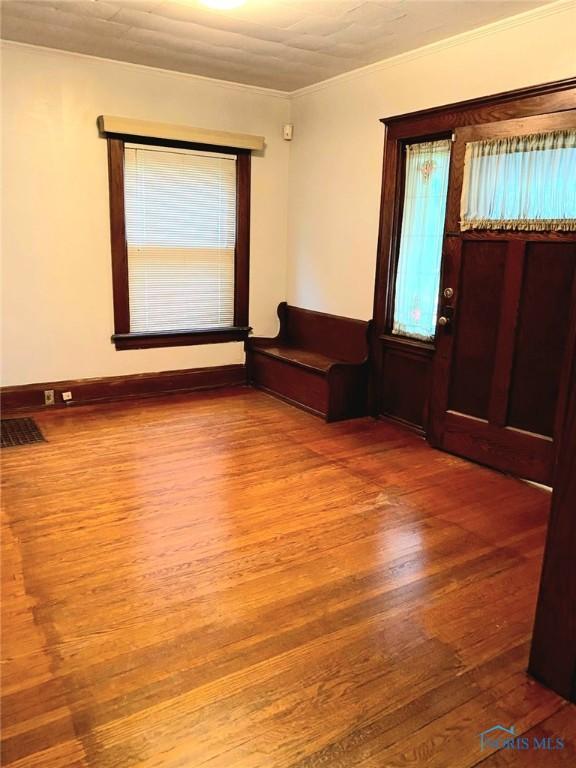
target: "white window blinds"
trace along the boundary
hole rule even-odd
[[[128,257],[130,315],[130,331],[134,333],[179,330],[198,330],[229,327],[234,323],[234,270],[236,227],[236,157],[217,153],[130,144],[126,144],[124,173],[126,230]]]

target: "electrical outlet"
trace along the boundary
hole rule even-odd
[[[44,403],[46,406],[55,405],[55,394],[54,390],[45,390],[44,393]]]
[[[62,392],[62,398],[64,402],[68,402],[72,400],[72,392],[68,391],[64,392]]]

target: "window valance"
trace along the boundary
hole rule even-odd
[[[174,124],[153,122],[121,117],[103,115],[98,117],[98,125],[100,133],[106,136],[124,136],[143,137],[173,141],[177,141],[238,149],[263,150],[266,140],[261,136],[206,129]]]

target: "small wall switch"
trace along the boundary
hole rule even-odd
[[[72,392],[68,391],[62,393],[62,397],[63,401],[68,402],[72,400]]]
[[[55,405],[55,394],[54,390],[45,390],[44,393],[44,404],[47,406],[51,405]]]

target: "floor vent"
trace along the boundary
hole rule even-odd
[[[17,418],[15,419],[4,419],[0,420],[1,430],[1,448],[31,444],[45,441],[45,438],[33,418]]]

